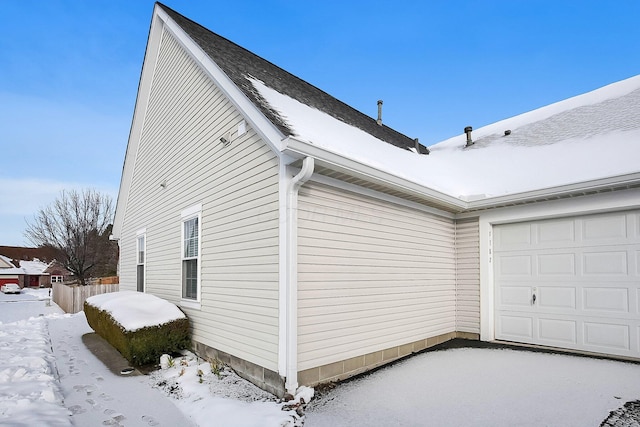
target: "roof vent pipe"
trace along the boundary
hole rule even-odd
[[[472,127],[470,126],[468,126],[464,128],[464,131],[466,135],[466,147],[473,145],[472,136],[471,138]]]
[[[382,100],[378,100],[377,103],[378,109],[378,113],[377,124],[380,126],[382,126],[382,108],[383,102]]]
[[[424,148],[424,152],[421,151],[421,146],[419,142],[419,138],[415,138],[414,140],[415,144],[415,149],[418,154],[430,154],[430,153],[429,149],[425,146]]]

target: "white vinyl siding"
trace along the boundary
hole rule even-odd
[[[456,287],[457,291],[456,300],[456,330],[461,332],[480,333],[480,269],[479,246],[479,223],[478,218],[460,220],[456,222]]]
[[[454,225],[453,220],[316,183],[307,183],[299,191],[298,267],[298,369],[303,370],[431,337],[455,331],[455,276]]]
[[[146,291],[180,305],[182,296],[181,211],[197,204],[202,204],[200,247],[201,295],[200,310],[184,308],[191,322],[194,340],[275,371],[278,366],[278,159],[249,125],[241,136],[236,131],[245,124],[244,118],[170,34],[164,30],[135,164],[122,230],[120,283],[121,289],[136,290],[136,230],[146,227]],[[230,145],[224,148],[219,137],[233,131]]]

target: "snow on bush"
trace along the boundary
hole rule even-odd
[[[167,301],[150,294],[132,291],[119,291],[121,292],[106,293],[89,297],[85,303],[107,312],[127,331],[135,331],[142,328],[162,325],[178,319],[182,319],[186,318],[185,314],[175,305]]]
[[[189,329],[189,322],[185,315],[173,304],[149,294],[129,291],[97,295],[89,298],[85,302],[84,311],[88,322],[91,328],[113,346],[131,363],[138,366],[156,362],[162,354],[180,351],[190,346]]]

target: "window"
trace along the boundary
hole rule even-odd
[[[200,219],[201,205],[197,205],[182,212],[182,295],[183,299],[194,301],[199,301],[200,297]]]
[[[145,292],[145,272],[146,250],[146,235],[145,230],[142,230],[137,233],[136,246],[136,274],[137,292]]]
[[[63,283],[63,276],[59,275],[52,275],[51,278],[51,283]]]

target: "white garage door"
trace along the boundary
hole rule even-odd
[[[495,334],[496,339],[640,358],[640,210],[494,226]]]

